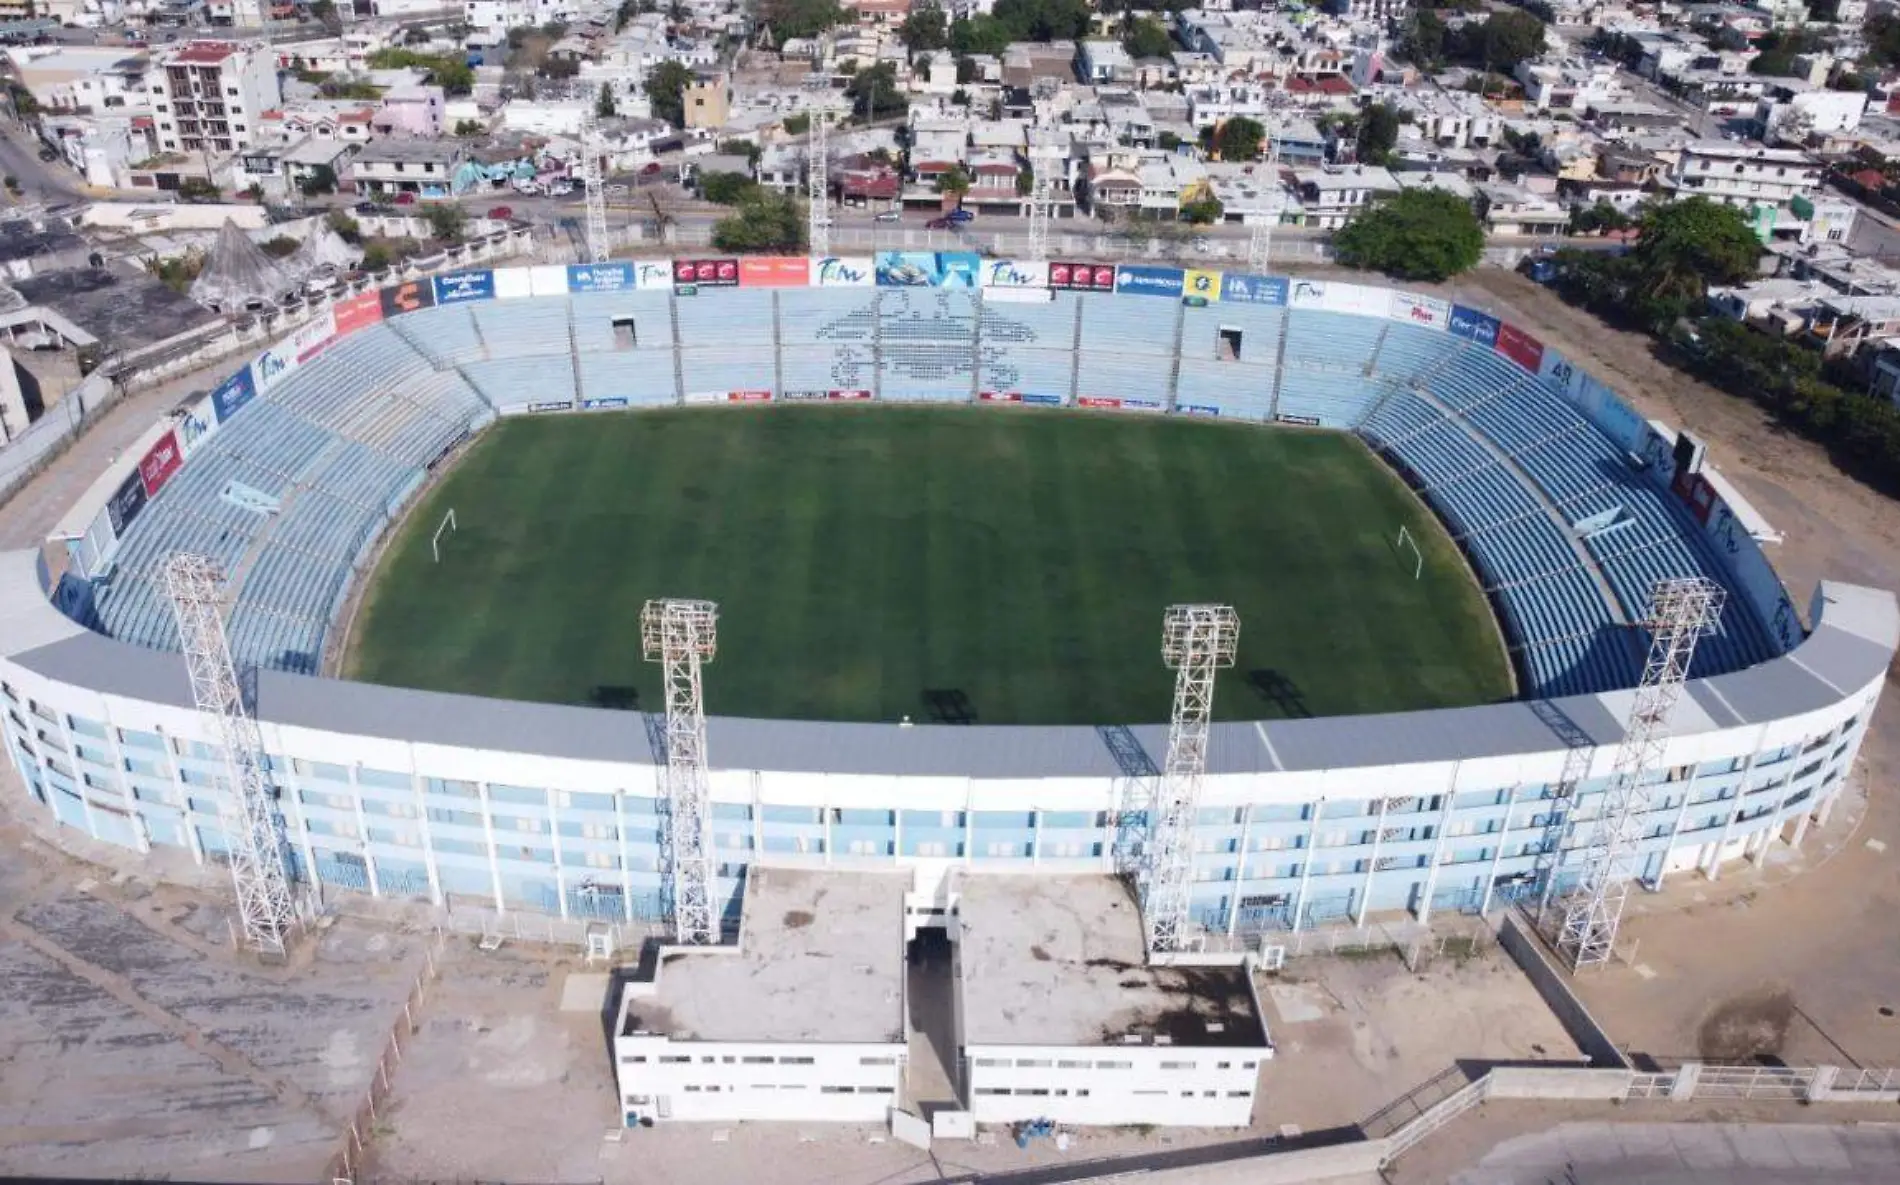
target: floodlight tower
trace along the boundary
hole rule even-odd
[[[1049,259],[1049,237],[1052,214],[1052,181],[1048,169],[1054,165],[1040,166],[1032,153],[1030,160],[1032,185],[1029,200],[1028,239],[1026,257],[1029,261],[1041,262]],[[1033,148],[1034,137],[1032,132],[1030,141]]]
[[[1575,971],[1609,962],[1613,955],[1616,935],[1632,881],[1639,875],[1638,850],[1651,798],[1646,776],[1664,765],[1670,715],[1682,692],[1699,640],[1717,627],[1725,597],[1722,587],[1703,577],[1658,580],[1653,587],[1649,612],[1643,623],[1652,632],[1643,678],[1635,691],[1624,734],[1583,859],[1580,882],[1566,899],[1556,945]]]
[[[711,896],[714,876],[702,677],[702,666],[713,659],[716,648],[717,605],[707,600],[657,599],[646,602],[640,619],[645,659],[662,664],[665,687],[666,796],[669,806],[668,839],[675,939],[681,944],[717,944],[720,931]]]
[[[611,251],[607,222],[602,140],[594,112],[590,109],[584,114],[581,132],[581,171],[586,211],[586,247],[589,263],[603,263],[609,258]]]
[[[1165,613],[1162,646],[1163,660],[1177,672],[1166,759],[1160,788],[1149,823],[1152,839],[1144,851],[1139,880],[1145,934],[1149,956],[1186,950],[1192,877],[1193,831],[1205,771],[1216,671],[1233,665],[1239,629],[1238,617],[1232,606],[1213,604],[1172,605]]]
[[[1279,139],[1276,134],[1277,128],[1269,128],[1266,185],[1269,208],[1267,220],[1254,225],[1249,239],[1247,260],[1250,268],[1263,273],[1269,269],[1271,262],[1271,248],[1273,231],[1284,210],[1284,194],[1281,188],[1278,171],[1279,157]]]
[[[830,226],[828,176],[829,167],[828,144],[828,112],[822,107],[814,107],[811,113],[810,140],[807,163],[808,205],[808,239],[810,253],[817,258],[829,255],[829,234]]]
[[[243,698],[220,613],[221,572],[215,561],[203,555],[173,552],[162,569],[164,586],[175,617],[195,705],[219,741],[228,803],[221,813],[245,944],[261,955],[283,957],[294,912],[284,854],[284,832],[267,783],[260,731]]]

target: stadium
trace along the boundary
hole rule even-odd
[[[1402,911],[1479,910],[1562,883],[1602,799],[1644,662],[1643,617],[1656,579],[1705,576],[1729,594],[1673,715],[1638,859],[1645,883],[1797,843],[1842,791],[1900,635],[1890,593],[1827,582],[1802,615],[1769,563],[1774,531],[1703,459],[1699,443],[1643,417],[1533,334],[1480,311],[1384,287],[1159,267],[896,254],[874,258],[701,259],[464,272],[351,294],[158,425],[80,501],[44,549],[0,557],[0,670],[9,751],[31,794],[59,823],[111,844],[217,862],[227,849],[216,734],[196,710],[158,568],[176,550],[213,556],[228,575],[228,638],[251,693],[297,879],[321,888],[476,908],[635,922],[663,917],[664,758],[640,712],[658,700],[594,650],[637,656],[640,600],[661,595],[720,599],[731,628],[706,676],[717,908],[736,923],[751,867],[1075,875],[1114,871],[1131,805],[1160,774],[1169,676],[1154,645],[1167,596],[1240,603],[1242,660],[1221,681],[1194,838],[1192,918],[1210,944]],[[979,552],[881,560],[882,583],[834,568],[876,524],[855,518],[827,548],[765,546],[799,512],[808,530],[895,499],[884,525],[968,521],[1030,539],[996,554],[1045,563],[1028,577],[962,569]],[[891,612],[880,633],[833,620],[777,636],[756,621],[858,585],[915,599],[903,612],[845,595],[838,618]],[[828,658],[883,662],[924,621],[956,626],[950,654],[919,656],[885,680],[815,679]],[[1117,490],[1126,531],[1054,533],[1045,522]],[[508,541],[533,537],[533,572],[506,584]],[[929,495],[965,464],[996,455],[971,490]],[[937,427],[970,440],[929,457],[904,448]],[[768,503],[721,549],[704,528]],[[853,450],[875,452],[886,484],[853,481]],[[759,491],[838,485],[812,508]],[[624,487],[637,517],[602,517],[601,492]],[[1204,535],[1179,556],[1142,559],[1190,527]],[[915,495],[888,475],[930,469]]]

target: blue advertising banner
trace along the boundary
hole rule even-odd
[[[1288,302],[1289,283],[1287,278],[1282,277],[1229,273],[1223,273],[1220,298],[1224,302],[1257,303],[1284,307]]]
[[[622,408],[629,406],[629,401],[627,397],[602,397],[583,400],[582,405],[584,409],[592,410],[597,409]]]
[[[983,269],[981,256],[973,252],[878,252],[875,258],[876,282],[878,286],[973,289],[978,288]]]
[[[1185,275],[1184,269],[1147,266],[1125,265],[1117,268],[1115,289],[1118,294],[1130,294],[1160,296],[1178,299],[1182,297],[1184,291]]]
[[[211,393],[217,421],[221,424],[229,421],[232,416],[255,397],[256,389],[250,368],[246,367],[230,376]]]
[[[1220,408],[1209,405],[1185,404],[1179,406],[1177,410],[1186,415],[1219,417],[1220,413]]]
[[[636,275],[632,264],[608,262],[599,264],[571,265],[567,267],[567,285],[570,292],[576,293],[632,290],[636,288]]]
[[[1495,346],[1501,324],[1498,319],[1476,310],[1453,304],[1447,328],[1449,332],[1487,346]]]
[[[495,299],[495,277],[493,271],[481,270],[454,273],[435,277],[433,281],[436,305]]]
[[[1023,393],[1022,402],[1027,405],[1058,406],[1062,405],[1064,401],[1062,396],[1030,393]]]

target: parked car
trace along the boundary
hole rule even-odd
[[[613,197],[623,197],[628,195],[630,191],[628,186],[623,183],[614,183],[603,186],[603,191],[605,195]]]
[[[662,165],[658,162],[651,162],[642,168],[640,171],[641,176],[652,176],[657,175],[662,172]]]
[[[38,158],[43,162],[53,162],[59,159],[60,153],[50,146],[45,146],[40,149],[38,153]]]
[[[902,221],[901,211],[895,210],[888,210],[880,212],[875,215],[874,221],[880,223],[894,223]]]
[[[404,191],[396,194],[393,200],[394,204],[400,206],[406,206],[415,204],[417,200],[416,193]]]
[[[926,229],[933,230],[948,230],[955,231],[959,229],[961,224],[947,217],[940,217],[929,220],[926,224]]]
[[[368,216],[385,214],[391,211],[392,207],[387,203],[376,201],[365,201],[355,204],[354,209],[355,214]]]
[[[508,221],[513,219],[514,213],[511,207],[503,205],[491,208],[487,213],[487,217],[492,220]]]
[[[946,217],[952,222],[962,224],[975,220],[976,214],[972,211],[959,207],[949,213]]]

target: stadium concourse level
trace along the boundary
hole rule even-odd
[[[70,531],[60,607],[92,629],[151,648],[175,649],[175,631],[156,576],[165,556],[181,548],[217,556],[234,585],[229,634],[239,664],[314,674],[328,629],[377,540],[435,464],[500,415],[777,400],[983,401],[1199,416],[1355,431],[1416,487],[1467,554],[1504,623],[1527,696],[1561,696],[1632,686],[1640,676],[1642,639],[1632,629],[1656,578],[1707,575],[1733,590],[1720,630],[1696,653],[1696,677],[1742,669],[1790,649],[1801,640],[1798,619],[1745,522],[1693,468],[1676,468],[1675,440],[1529,336],[1478,311],[1383,288],[1149,267],[983,263],[972,256],[780,261],[766,287],[747,287],[755,266],[623,264],[468,273],[353,296],[233,377],[163,430],[84,530]],[[1262,496],[1289,496],[1263,472]]]

